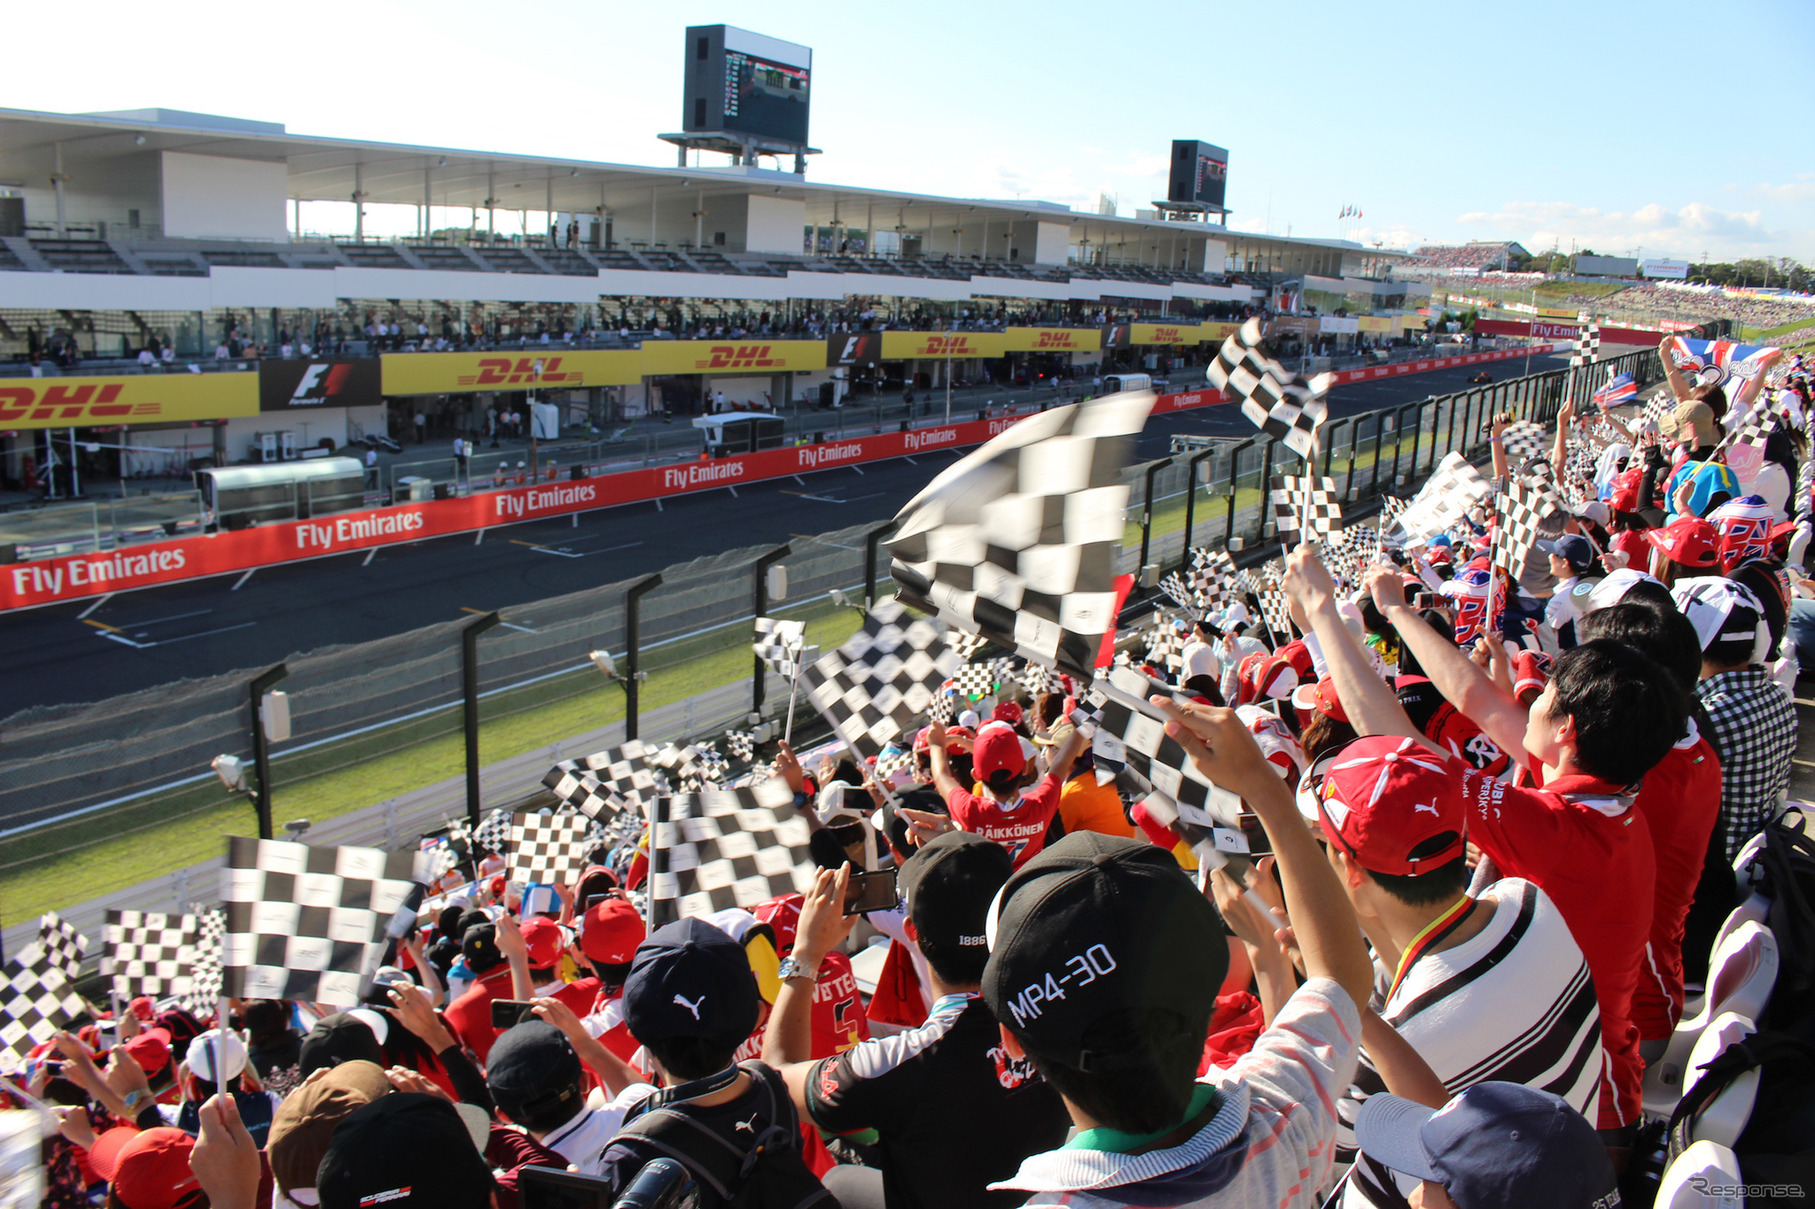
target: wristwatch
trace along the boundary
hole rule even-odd
[[[778,979],[784,982],[791,979],[800,978],[812,982],[817,982],[818,963],[809,969],[797,961],[794,956],[790,955],[782,960],[777,971]]]
[[[122,1099],[129,1116],[136,1116],[139,1105],[149,1098],[149,1093],[139,1089],[135,1089],[128,1092]]]

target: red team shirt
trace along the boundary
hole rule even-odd
[[[947,801],[950,817],[960,828],[996,841],[1010,852],[1015,871],[1041,851],[1051,822],[1059,807],[1062,786],[1049,774],[1021,794],[1012,806],[1006,807],[986,797],[980,797],[961,788],[953,791]]]
[[[1647,822],[1654,844],[1657,878],[1647,960],[1635,992],[1634,1017],[1642,1041],[1668,1040],[1682,1014],[1684,997],[1682,951],[1685,922],[1707,855],[1709,841],[1720,812],[1721,772],[1717,754],[1705,738],[1692,732],[1645,775],[1634,808]]]

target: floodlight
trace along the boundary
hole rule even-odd
[[[845,592],[842,589],[834,588],[829,591],[828,595],[836,606],[841,607],[854,607]]]
[[[607,677],[611,679],[620,679],[619,673],[614,659],[608,651],[598,649],[589,652],[589,657],[596,667]]]
[[[246,779],[245,762],[236,756],[223,754],[215,757],[209,765],[229,791],[242,791],[247,788]]]
[[[311,820],[304,818],[289,821],[284,824],[284,829],[292,841],[299,840],[301,836],[309,830],[312,825]]]

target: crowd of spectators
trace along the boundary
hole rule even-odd
[[[1438,245],[1419,247],[1414,254],[1420,258],[1419,268],[1434,270],[1471,269],[1482,271],[1492,268],[1505,268],[1510,263],[1513,245],[1509,242],[1473,242],[1460,246]]]
[[[51,1209],[105,1202],[123,1209],[512,1208],[565,1179],[612,1198],[679,1173],[704,1207],[1235,1206],[1617,1206],[1642,1121],[1641,1084],[1706,975],[1714,932],[1738,896],[1731,860],[1784,810],[1797,728],[1790,693],[1801,663],[1815,670],[1815,583],[1800,573],[1810,536],[1809,382],[1790,364],[1733,394],[1687,381],[1669,362],[1668,408],[1611,425],[1566,406],[1551,450],[1519,465],[1497,416],[1491,473],[1501,481],[1547,468],[1581,500],[1546,529],[1540,563],[1507,580],[1488,563],[1501,520],[1479,504],[1439,532],[1393,533],[1375,558],[1333,572],[1307,544],[1276,568],[1292,629],[1271,634],[1253,597],[1178,620],[1176,660],[1123,640],[1180,757],[1241,805],[1223,838],[1160,806],[1104,737],[1084,684],[1048,675],[953,699],[917,733],[866,762],[833,744],[808,769],[784,741],[759,776],[781,778],[808,827],[818,874],[805,892],[647,928],[648,850],[633,828],[568,885],[519,886],[496,851],[465,849],[358,1007],[234,1000],[218,1020],[148,999],[41,1048],[25,1092],[56,1105],[60,1136],[46,1143]],[[1718,431],[1751,412],[1770,434],[1759,463],[1718,461]],[[872,936],[887,956],[861,990],[852,965]],[[880,875],[897,894],[854,910],[858,886]]]

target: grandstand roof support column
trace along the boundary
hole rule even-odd
[[[424,176],[423,226],[422,233],[424,238],[428,237],[432,228],[432,219],[431,215],[432,203],[432,169],[424,167]]]
[[[649,247],[652,252],[655,247],[657,236],[657,201],[658,187],[651,186],[651,208],[649,224]]]
[[[495,171],[488,169],[487,197],[485,201],[488,221],[488,237],[495,235],[495,206],[496,202],[495,179]]]
[[[355,243],[363,243],[363,203],[365,196],[362,181],[362,164],[354,163],[355,187],[352,199],[355,206]]]

